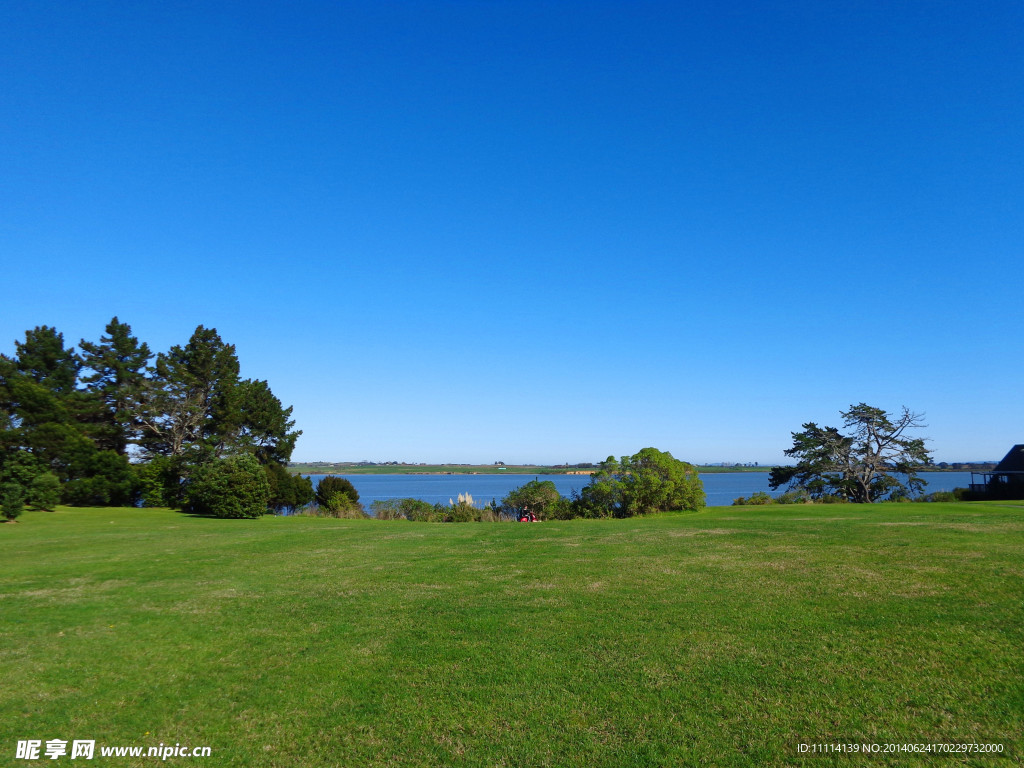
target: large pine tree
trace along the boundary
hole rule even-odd
[[[135,437],[136,429],[135,409],[142,396],[145,385],[146,367],[153,356],[147,344],[132,336],[130,325],[120,322],[116,315],[105,328],[106,334],[96,343],[80,341],[81,363],[90,372],[81,379],[87,390],[103,405],[99,411],[94,437],[98,447],[126,455],[129,442]]]

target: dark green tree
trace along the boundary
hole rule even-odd
[[[315,491],[315,502],[319,508],[332,512],[342,512],[351,509],[361,509],[359,502],[359,494],[351,482],[345,478],[329,475],[322,478],[317,485]]]
[[[236,434],[239,426],[238,385],[239,365],[234,346],[224,343],[215,329],[207,329],[200,325],[185,346],[173,346],[169,352],[158,354],[147,387],[141,398],[137,416],[142,433],[141,444],[149,454],[185,457],[189,464],[199,464],[225,454],[232,435]]]
[[[276,514],[288,514],[312,502],[314,494],[311,478],[289,473],[282,464],[271,463],[263,465],[267,477],[269,488],[269,506]]]
[[[3,467],[0,471],[0,482],[17,484],[22,490],[24,500],[30,508],[51,511],[61,502],[61,484],[59,479],[53,472],[49,471],[44,463],[34,455],[24,450],[16,450],[7,455]]]
[[[773,467],[768,484],[774,490],[785,484],[794,489],[804,489],[813,498],[837,496],[852,502],[865,503],[921,493],[926,483],[916,473],[931,464],[931,457],[923,439],[908,437],[907,431],[924,427],[922,414],[913,413],[904,407],[898,416],[892,417],[884,410],[861,403],[841,413],[847,433],[833,427],[820,427],[813,422],[804,424],[802,432],[792,432],[793,444],[784,454],[798,460],[797,465]]]
[[[177,459],[164,456],[155,456],[144,462],[131,465],[135,476],[135,484],[138,500],[146,507],[173,507],[179,502],[181,492],[180,483],[181,473]]]
[[[37,510],[54,511],[61,500],[61,484],[59,478],[51,472],[44,472],[35,476],[30,483],[27,493],[27,502],[30,507]]]
[[[80,356],[65,346],[62,334],[45,325],[26,332],[24,342],[16,342],[15,356],[0,355],[0,479],[6,464],[30,457],[37,473],[50,472],[58,478],[64,502],[91,505],[136,503],[141,496],[147,504],[181,505],[186,484],[194,470],[222,457],[249,453],[262,464],[283,470],[299,435],[290,416],[293,409],[284,407],[265,381],[239,380],[239,366],[234,346],[223,342],[216,330],[198,326],[185,346],[175,346],[146,366],[153,357],[148,346],[133,336],[130,327],[114,316],[97,343],[82,340]],[[280,485],[284,506],[307,503],[312,493],[309,481],[294,478]],[[133,467],[127,462],[132,443],[149,463]],[[48,499],[52,496],[52,481],[46,480]],[[29,482],[19,484],[27,492]]]
[[[80,364],[72,348],[64,348],[63,334],[48,326],[42,326],[26,332],[25,342],[16,342],[16,369],[35,383],[43,385],[50,391],[63,395],[71,395],[76,389]]]
[[[290,419],[292,407],[283,407],[281,402],[272,392],[266,381],[244,380],[238,384],[235,401],[238,410],[235,419],[236,433],[224,438],[237,449],[251,452],[263,464],[284,464],[289,461],[297,439],[302,431],[292,429],[296,423]]]
[[[25,503],[25,490],[21,485],[15,482],[5,482],[0,485],[0,510],[7,521],[13,521],[22,514]]]
[[[98,451],[91,445],[74,458],[70,465],[69,478],[62,486],[62,497],[66,503],[78,506],[131,506],[136,500],[136,477],[127,457],[110,450]]]
[[[128,443],[135,437],[136,409],[142,397],[146,383],[146,371],[148,363],[153,356],[147,344],[132,336],[130,325],[120,322],[116,316],[106,326],[106,334],[96,343],[80,340],[80,362],[89,373],[81,377],[87,392],[92,393],[101,404],[94,433],[95,442],[100,450],[113,450],[122,455],[126,455]]]
[[[27,452],[39,463],[55,472],[63,480],[71,476],[74,459],[96,448],[87,435],[86,425],[96,412],[96,402],[87,394],[75,388],[80,364],[72,349],[65,349],[62,335],[46,325],[27,332],[25,342],[16,342],[17,357],[0,359],[0,440],[3,444],[5,457],[21,451]]]

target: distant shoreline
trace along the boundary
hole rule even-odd
[[[499,476],[506,475],[529,476],[552,475],[569,475],[588,476],[598,471],[598,467],[588,467],[532,465],[510,465],[503,467],[491,465],[445,465],[338,463],[298,463],[287,466],[287,470],[293,474],[312,475],[490,475]],[[695,465],[699,474],[738,473],[769,473],[773,467],[768,466],[709,466]],[[958,463],[944,467],[935,466],[924,468],[923,472],[990,472],[996,463]]]
[[[569,475],[588,476],[599,470],[595,467],[524,465],[509,465],[504,467],[489,465],[416,465],[325,463],[297,463],[287,467],[288,471],[296,474],[349,475],[395,474],[410,475],[522,475],[526,476],[553,475]],[[769,472],[771,467],[715,467],[696,466],[699,473],[749,472]]]

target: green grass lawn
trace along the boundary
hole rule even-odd
[[[99,758],[99,744],[211,746],[212,758],[171,758],[166,763],[217,766],[561,766],[1014,765],[1024,727],[1024,504],[1006,503],[730,508],[636,520],[454,525],[297,518],[228,521],[196,518],[164,510],[80,509],[25,513],[18,524],[0,525],[0,765],[34,764],[14,757],[18,739],[96,739],[98,765],[153,765],[154,759]],[[796,743],[837,742],[1001,742],[1014,758],[798,756]]]

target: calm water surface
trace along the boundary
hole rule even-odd
[[[367,510],[373,501],[394,498],[417,498],[432,503],[446,503],[457,498],[460,493],[469,493],[480,507],[493,499],[499,501],[511,491],[534,479],[551,480],[562,495],[569,497],[573,490],[579,490],[589,482],[589,475],[396,475],[342,475],[350,480],[360,495],[360,500]],[[709,506],[729,506],[735,498],[761,491],[777,494],[768,488],[768,472],[741,472],[737,473],[710,473],[701,475]],[[971,472],[933,472],[920,474],[927,484],[927,492],[946,490],[969,485]],[[311,475],[315,486],[325,475]]]

